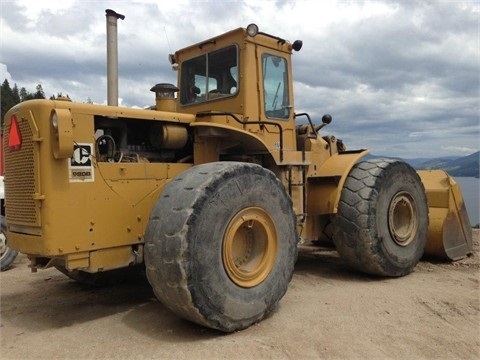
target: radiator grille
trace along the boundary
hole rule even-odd
[[[12,151],[8,147],[8,141],[10,129],[10,125],[4,127],[4,133],[3,146],[5,158],[5,191],[7,211],[7,221],[18,224],[29,225],[39,225],[39,217],[37,211],[34,197],[35,191],[35,180],[36,166],[32,131],[28,120],[24,118],[17,118],[22,140],[21,149]]]

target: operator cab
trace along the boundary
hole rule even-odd
[[[170,61],[178,73],[178,86],[179,90],[178,101],[181,111],[196,113],[208,111],[227,112],[253,120],[288,120],[293,119],[293,93],[290,60],[292,50],[300,51],[301,41],[295,41],[293,45],[286,40],[258,31],[257,25],[251,24],[245,29],[241,28],[180,50],[170,56]]]

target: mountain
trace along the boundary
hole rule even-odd
[[[480,161],[480,151],[463,157],[452,157],[430,158],[401,159],[406,162],[416,169],[419,170],[428,169],[426,170],[441,169],[447,171],[451,176],[464,177],[471,177],[480,178],[480,172],[479,163]],[[377,158],[384,157],[386,156],[368,155],[365,158]]]
[[[479,178],[480,176],[479,162],[480,156],[480,151],[464,157],[456,158],[449,157],[443,158],[432,159],[426,160],[422,162],[410,162],[410,160],[404,160],[411,164],[415,169],[442,169],[448,172],[451,176],[464,177],[474,177]]]
[[[410,165],[417,169],[424,169],[428,168],[435,169],[440,169],[443,164],[447,164],[448,162],[453,161],[459,159],[458,157],[452,156],[448,156],[450,157],[432,158],[420,158],[408,159],[404,159],[404,161],[408,162]]]

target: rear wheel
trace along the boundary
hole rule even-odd
[[[405,275],[411,272],[422,256],[427,241],[428,221],[428,208],[425,191],[422,182],[414,169],[404,162],[394,160],[378,159],[369,161],[363,161],[354,166],[346,181],[342,192],[337,215],[335,219],[334,242],[339,253],[344,261],[350,266],[363,272],[376,275],[396,277]]]
[[[290,200],[283,186],[273,173],[257,165],[231,162],[222,162],[196,166],[179,175],[166,186],[151,215],[145,237],[145,262],[148,279],[158,299],[181,317],[205,326],[228,332],[243,329],[259,321],[272,311],[285,293],[292,276],[297,253],[296,222]]]

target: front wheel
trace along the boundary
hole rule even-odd
[[[292,276],[297,253],[296,222],[290,199],[281,183],[273,173],[258,165],[232,162],[222,162],[196,166],[179,175],[166,186],[152,212],[145,236],[145,260],[147,276],[158,299],[179,316],[205,326],[227,332],[243,329],[259,321],[272,311],[285,293]]]
[[[413,168],[403,162],[395,160],[378,159],[357,163],[348,176],[342,191],[337,214],[334,221],[334,243],[342,259],[351,267],[366,273],[383,276],[398,277],[410,273],[419,261],[423,254],[427,239],[428,223],[428,207],[424,187],[418,175]]]

